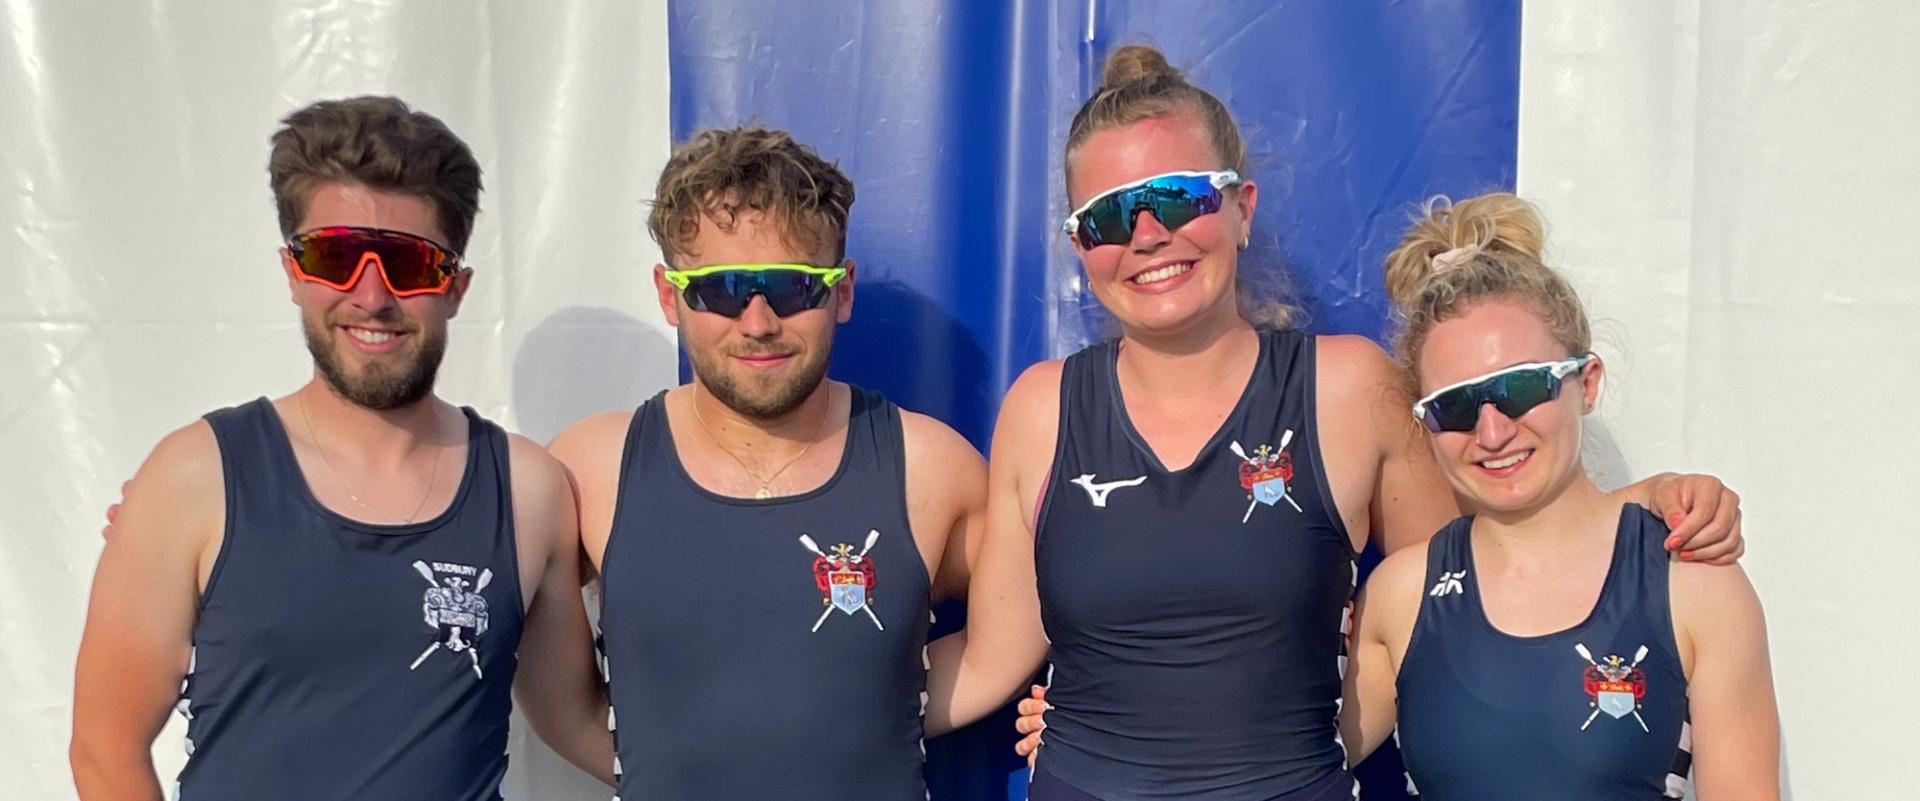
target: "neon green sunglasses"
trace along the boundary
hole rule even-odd
[[[665,279],[680,290],[689,307],[694,310],[710,312],[737,319],[745,311],[755,294],[761,295],[775,314],[782,317],[824,306],[831,294],[831,289],[846,277],[848,270],[843,266],[822,266],[794,263],[732,264],[706,266],[688,270],[665,270]]]

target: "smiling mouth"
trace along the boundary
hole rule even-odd
[[[382,344],[390,342],[402,335],[402,332],[378,329],[370,329],[351,326],[342,326],[343,330],[351,337],[360,342],[368,344]]]
[[[1191,261],[1175,262],[1134,276],[1128,280],[1138,285],[1148,285],[1165,281],[1186,273],[1192,270],[1195,263]]]
[[[1497,471],[1517,466],[1529,460],[1534,452],[1531,448],[1510,455],[1494,459],[1482,460],[1477,463],[1484,468]]]

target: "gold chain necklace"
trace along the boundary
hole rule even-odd
[[[375,515],[372,509],[363,502],[332,464],[318,438],[311,420],[303,394],[300,398],[299,404],[305,425],[320,457],[337,484],[345,491],[350,499],[364,511],[370,515]],[[434,458],[426,490],[413,512],[401,520],[402,524],[411,524],[419,514],[431,494],[437,479],[437,469],[442,449],[436,445]]]
[[[774,496],[769,488],[771,483],[805,455],[823,431],[830,416],[831,403],[829,401],[829,413],[824,416],[813,436],[797,454],[764,480],[740,457],[721,443],[705,422],[699,408],[696,396],[691,399],[696,420],[703,432],[713,444],[737,463],[759,486],[754,495],[756,499],[768,499]]]

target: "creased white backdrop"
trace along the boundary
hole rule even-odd
[[[542,442],[569,421],[594,411],[631,405],[675,380],[674,340],[653,308],[648,270],[658,257],[644,230],[645,203],[669,149],[666,0],[152,0],[7,0],[0,10],[0,309],[0,612],[0,799],[74,798],[65,759],[72,670],[103,510],[159,437],[211,408],[292,390],[311,370],[275,254],[278,236],[266,179],[267,139],[284,114],[315,99],[365,93],[392,93],[447,121],[475,150],[485,170],[486,193],[469,257],[476,273],[472,291],[454,324],[440,392]],[[604,799],[611,794],[538,748],[518,725],[509,791],[515,798]],[[164,786],[184,759],[176,724],[155,747]]]
[[[1574,273],[1599,323],[1601,351],[1615,367],[1600,413],[1631,474],[1681,468],[1718,473],[1743,494],[1751,552],[1744,562],[1766,605],[1784,732],[1784,770],[1793,801],[1913,800],[1920,699],[1912,678],[1920,657],[1914,573],[1920,566],[1920,528],[1913,506],[1920,474],[1920,264],[1911,236],[1920,205],[1920,5],[1894,1],[1635,0],[1621,3],[1527,3],[1523,18],[1519,190],[1543,206],[1560,263]]]
[[[65,761],[71,670],[103,508],[159,436],[210,408],[296,387],[309,367],[273,255],[277,236],[265,180],[266,138],[284,113],[315,98],[371,92],[394,93],[447,120],[481,156],[488,187],[470,256],[478,272],[442,373],[441,392],[539,440],[586,412],[631,405],[674,379],[673,338],[650,306],[645,268],[658,258],[643,229],[644,201],[669,148],[665,0],[330,0],[8,0],[0,5],[0,281],[0,667],[0,799],[72,799]],[[1910,574],[1920,562],[1920,526],[1902,502],[1920,480],[1920,420],[1908,409],[1920,385],[1920,274],[1904,236],[1919,208],[1920,8],[1901,2],[1640,0],[1614,4],[1528,3],[1524,23],[1519,188],[1547,211],[1558,260],[1575,274],[1601,324],[1602,351],[1616,368],[1603,409],[1605,462],[1624,474],[1685,468],[1720,473],[1745,494],[1752,551],[1746,562],[1769,610],[1792,799],[1907,799],[1920,697],[1907,688],[1920,648]],[[515,735],[514,797],[589,799],[608,795],[532,745],[522,726]],[[175,731],[155,748],[166,779],[182,759]]]

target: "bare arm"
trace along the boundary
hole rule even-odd
[[[580,549],[573,491],[561,464],[530,441],[515,436],[511,448],[515,519],[520,542],[541,547],[545,561],[525,618],[514,687],[517,703],[538,737],[563,758],[609,785],[613,784],[614,749],[607,723],[608,701],[594,659],[592,641],[581,593]]]
[[[76,787],[83,801],[160,801],[162,793],[151,757],[152,744],[179,695],[189,663],[192,633],[209,547],[217,542],[225,523],[225,490],[217,444],[210,427],[203,420],[171,434],[160,443],[125,489],[125,497],[97,567],[76,668],[73,731],[69,754]]]
[[[1671,573],[1672,609],[1683,655],[1691,653],[1688,688],[1694,776],[1700,798],[1709,801],[1728,799],[1775,801],[1780,798],[1779,775],[1780,732],[1762,606],[1741,568],[1675,563]]]
[[[634,410],[596,414],[569,426],[557,435],[548,446],[550,454],[561,463],[570,483],[578,522],[578,535],[583,555],[587,560],[585,568],[596,572],[610,534],[617,499],[619,474],[626,436]]]
[[[1394,731],[1397,718],[1397,672],[1409,642],[1421,599],[1421,572],[1427,560],[1424,542],[1387,557],[1373,572],[1355,608],[1354,635],[1345,678],[1344,698],[1339,719],[1342,740],[1347,744],[1349,764],[1357,764],[1368,756]]]
[[[1045,660],[1047,645],[1041,623],[1034,564],[1034,542],[1030,516],[1051,461],[1057,421],[1060,363],[1050,361],[1029,369],[1009,390],[995,428],[992,458],[986,476],[985,535],[971,576],[967,629],[932,644],[926,728],[930,737],[976,721],[1008,702]]]
[[[909,513],[916,541],[924,554],[933,555],[932,587],[935,598],[966,600],[974,564],[978,561],[985,530],[987,468],[985,462],[971,444],[946,424],[925,415],[903,412],[903,430],[906,441],[906,478],[909,489]]]
[[[1362,530],[1387,554],[1425,541],[1460,512],[1453,490],[1432,456],[1425,433],[1410,416],[1411,403],[1397,367],[1374,342],[1358,336],[1319,337],[1317,375],[1321,384],[1317,391],[1322,451],[1330,470],[1350,459],[1357,463],[1353,471],[1336,474],[1336,490],[1347,526],[1357,533]],[[1367,510],[1364,516],[1344,507],[1348,504]]]

